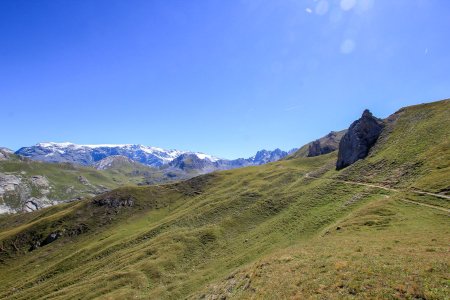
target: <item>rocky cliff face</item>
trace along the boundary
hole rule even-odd
[[[383,121],[373,116],[369,110],[365,110],[360,119],[352,123],[347,132],[340,141],[338,157],[336,168],[338,170],[342,169],[367,156],[371,147],[375,144],[384,127]]]
[[[17,174],[13,175],[0,172],[0,213],[4,213],[20,211],[32,211],[54,204],[53,201],[49,200],[47,196],[51,191],[52,187],[46,177],[37,175],[31,176],[27,176],[24,174]]]
[[[324,137],[315,141],[314,141],[310,144],[309,145],[307,157],[312,157],[330,153],[338,149],[340,140],[343,137],[344,131],[337,132],[333,131],[332,131]]]

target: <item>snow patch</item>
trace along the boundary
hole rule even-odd
[[[210,155],[198,152],[197,152],[195,153],[194,153],[198,158],[203,160],[206,159],[210,160],[211,162],[215,162],[221,159]]]

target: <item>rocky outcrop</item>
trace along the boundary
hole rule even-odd
[[[0,197],[10,192],[13,192],[17,190],[21,183],[21,178],[17,176],[13,175],[6,174],[0,173]]]
[[[22,211],[29,212],[35,211],[55,204],[57,203],[57,201],[53,201],[49,199],[45,196],[43,196],[38,198],[34,197],[31,197],[26,200],[23,206]]]
[[[30,212],[55,204],[55,202],[47,198],[47,196],[52,188],[47,178],[46,177],[37,175],[29,177],[24,176],[24,174],[16,174],[16,175],[0,173],[0,213],[11,213],[21,211]]]
[[[384,127],[383,121],[373,116],[371,112],[366,109],[363,113],[360,119],[352,123],[347,132],[340,141],[338,157],[336,168],[338,170],[342,169],[367,156],[371,148],[376,142]]]
[[[31,192],[31,188],[25,183],[19,175],[15,175],[0,173],[0,202],[3,206],[0,212],[6,212],[17,211],[22,209],[21,204],[25,202],[30,196]]]
[[[55,241],[59,238],[63,236],[63,232],[59,231],[57,231],[49,234],[44,240],[40,241],[39,240],[32,242],[31,246],[29,250],[30,251],[36,250],[38,248],[49,244]]]
[[[126,196],[116,195],[113,193],[109,194],[102,195],[97,197],[92,200],[92,203],[97,206],[105,206],[113,208],[124,207],[130,207],[134,206],[134,199],[130,196]]]
[[[13,153],[10,149],[2,147],[0,147],[0,161],[3,160],[8,160]]]
[[[324,137],[312,142],[313,143],[309,144],[307,157],[313,157],[325,154],[327,154],[334,151],[338,149],[340,140],[343,137],[344,131],[337,132],[333,131],[332,131]]]
[[[79,182],[84,185],[91,185],[89,181],[83,176],[79,175],[78,178]]]

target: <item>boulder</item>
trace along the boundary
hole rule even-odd
[[[55,241],[59,238],[63,236],[63,232],[61,231],[56,231],[51,233],[43,240],[36,240],[32,241],[30,247],[28,251],[33,251],[40,247],[47,245]]]
[[[79,182],[83,184],[84,185],[90,185],[90,182],[83,176],[79,175],[78,178]]]
[[[40,188],[49,188],[50,184],[48,180],[45,176],[35,175],[31,177],[31,182],[35,187]]]
[[[384,124],[382,120],[374,117],[370,111],[366,109],[363,113],[361,118],[352,123],[347,132],[340,141],[339,147],[338,158],[336,168],[338,170],[342,169],[367,156],[371,148],[376,142],[384,127]]]

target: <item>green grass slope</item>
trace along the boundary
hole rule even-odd
[[[441,113],[449,110],[449,101],[444,101],[405,109],[396,117],[369,157],[339,172],[335,171],[336,152],[312,158],[295,158],[260,166],[213,173],[178,183],[147,187],[123,188],[83,201],[53,207],[29,214],[0,217],[0,299],[184,299],[219,299],[236,298],[249,299],[310,298],[323,299],[334,298],[449,299],[449,266],[448,241],[450,221],[445,199],[428,194],[425,201],[415,190],[445,193],[445,182],[449,182],[450,173],[439,158],[448,157],[447,138],[440,127],[447,124]],[[430,159],[396,182],[387,180],[400,170],[407,170],[423,157]],[[60,233],[60,239],[31,251],[30,244],[45,240],[51,233]],[[411,126],[416,129],[414,140],[431,144],[426,147],[411,145],[412,137],[402,132]],[[390,148],[393,143],[412,149],[407,154]],[[432,144],[429,130],[419,131],[422,126],[436,131]],[[440,149],[440,155],[434,155],[435,147]],[[381,160],[383,167],[375,168]]]
[[[401,109],[387,119],[387,125],[377,143],[373,148],[369,157],[356,163],[339,174],[340,178],[357,181],[361,179],[366,179],[386,186],[412,188],[438,193],[450,194],[450,184],[448,175],[450,171],[450,99],[436,102],[408,107]]]
[[[144,180],[146,174],[134,173],[130,170],[126,168],[121,169],[117,168],[109,170],[96,170],[92,168],[84,167],[61,163],[62,164],[38,162],[20,158],[11,154],[10,159],[0,161],[0,173],[7,175],[14,175],[21,179],[24,186],[28,191],[30,197],[37,197],[41,196],[39,189],[34,186],[31,182],[32,176],[42,176],[47,179],[51,187],[46,195],[49,199],[57,201],[66,200],[90,195],[104,189],[113,189],[125,185],[136,185]],[[19,191],[10,195],[0,198],[0,205],[5,204],[14,209],[20,209],[23,201]],[[80,176],[86,179],[88,184],[84,183],[80,180]]]

